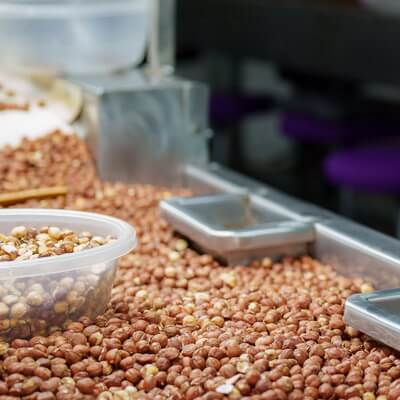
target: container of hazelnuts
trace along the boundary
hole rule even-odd
[[[45,335],[60,328],[67,322],[86,316],[93,318],[104,312],[109,302],[118,259],[136,247],[136,236],[134,228],[130,225],[117,219],[97,214],[62,210],[26,209],[0,210],[0,339],[28,338],[34,335]]]

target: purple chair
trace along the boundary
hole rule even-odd
[[[341,204],[342,212],[348,215],[352,212],[352,192],[357,191],[368,193],[388,194],[396,196],[400,196],[400,142],[397,143],[364,147],[348,150],[339,151],[327,157],[324,164],[325,175],[332,184],[340,188],[341,194]],[[397,225],[397,233],[400,237],[400,218],[398,218]]]
[[[339,121],[333,120],[326,120],[307,114],[288,112],[283,115],[281,122],[281,131],[286,137],[299,142],[317,144],[322,144],[326,145],[340,143],[347,135],[347,127]]]
[[[378,137],[389,137],[400,133],[400,126],[399,122],[377,116],[364,116],[360,115],[351,117],[334,120],[326,119],[315,117],[310,114],[294,112],[288,112],[283,115],[281,122],[281,130],[283,134],[289,138],[299,142],[326,145],[347,145]]]

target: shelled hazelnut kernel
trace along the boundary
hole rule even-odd
[[[66,229],[62,229],[58,227],[43,227],[39,229],[22,226],[15,226],[8,235],[0,233],[0,261],[22,261],[45,257],[56,256],[68,253],[77,252],[101,246],[111,242],[115,239],[109,236],[105,238],[85,232],[79,234]]]

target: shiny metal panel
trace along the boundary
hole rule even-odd
[[[400,350],[400,293],[400,289],[377,292],[365,295],[355,295],[349,298],[346,304],[344,319],[348,323],[353,327],[361,331],[365,332],[370,336],[398,350]]]
[[[314,255],[322,261],[335,267],[338,272],[344,275],[354,277],[361,277],[372,282],[376,289],[388,289],[400,287],[400,244],[398,240],[391,238],[365,227],[346,220],[337,216],[337,219],[328,222],[316,224],[316,240],[314,246]]]
[[[172,186],[182,185],[182,167],[188,163],[204,167],[208,162],[208,140],[210,133],[208,129],[208,89],[201,84],[174,78],[164,78],[154,83],[143,71],[136,70],[115,76],[85,77],[73,81],[83,88],[85,103],[82,120],[97,160],[98,172],[102,179]]]

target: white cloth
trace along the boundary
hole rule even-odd
[[[0,147],[6,145],[17,146],[23,138],[34,139],[52,132],[59,129],[65,133],[71,133],[74,131],[72,127],[67,124],[54,114],[42,109],[35,108],[29,111],[11,110],[0,111]]]

